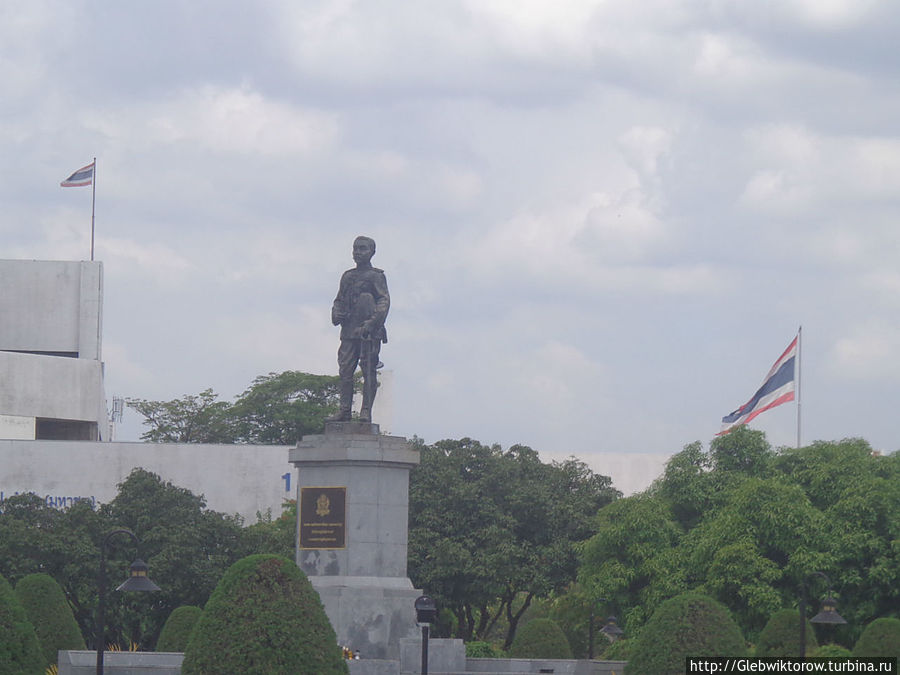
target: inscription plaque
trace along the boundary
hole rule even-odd
[[[299,546],[302,549],[343,549],[346,545],[346,487],[300,487]]]

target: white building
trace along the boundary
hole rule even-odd
[[[0,408],[0,438],[75,440],[106,440],[107,432],[106,402],[103,383],[102,342],[102,299],[103,285],[102,264],[97,262],[30,261],[2,260],[0,264]]]

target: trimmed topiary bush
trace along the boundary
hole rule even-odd
[[[8,581],[0,574],[0,675],[43,675],[46,667],[43,662],[40,644],[34,629]]]
[[[879,618],[868,624],[855,645],[851,654],[855,657],[893,657],[900,660],[900,619],[894,618]]]
[[[181,671],[183,675],[273,675],[287,673],[294,675],[344,675],[349,671],[318,595],[302,571],[291,561],[281,556],[262,554],[246,557],[233,564],[226,572],[210,597],[193,631],[187,646]]]
[[[22,578],[16,585],[15,592],[17,598],[34,628],[41,647],[45,667],[57,663],[59,649],[82,650],[86,649],[84,640],[62,588],[51,576],[41,573],[35,573]]]
[[[740,630],[725,607],[708,596],[691,592],[674,597],[661,604],[634,640],[630,658],[625,669],[626,675],[683,675],[686,657],[715,656],[746,656],[746,647]]]
[[[800,616],[798,610],[785,609],[774,613],[766,624],[759,636],[754,656],[761,657],[800,657]],[[807,619],[806,630],[806,655],[811,656],[818,646],[812,624]]]
[[[184,652],[194,627],[202,613],[202,609],[198,607],[189,605],[176,608],[169,616],[161,631],[156,647],[156,652]]]
[[[557,623],[550,619],[538,618],[529,622],[517,630],[515,637],[509,651],[510,658],[550,659],[572,659],[572,653],[569,643],[564,633]]]
[[[850,650],[838,644],[829,643],[821,646],[812,653],[811,656],[819,658],[844,658],[851,657],[852,655]]]

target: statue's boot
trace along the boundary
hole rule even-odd
[[[341,382],[340,391],[340,407],[338,412],[328,418],[328,421],[339,422],[351,421],[351,414],[353,391],[353,384],[352,380],[349,382]]]

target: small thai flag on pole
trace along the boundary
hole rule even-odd
[[[763,412],[795,399],[795,363],[797,359],[799,338],[799,333],[771,368],[762,385],[750,400],[738,409],[722,418],[722,429],[717,435],[727,434],[736,427],[747,423]]]
[[[95,225],[95,207],[96,185],[95,180],[96,156],[92,162],[74,172],[66,179],[59,184],[63,187],[78,187],[92,185],[92,205],[91,228],[91,241],[90,260],[94,261]]]
[[[79,187],[91,185],[93,184],[95,161],[90,164],[79,169],[70,175],[70,176],[59,184],[63,187]]]

